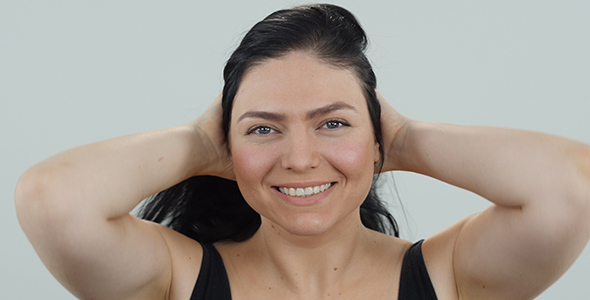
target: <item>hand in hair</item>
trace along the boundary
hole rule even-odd
[[[221,102],[222,94],[219,94],[203,114],[187,125],[191,126],[200,137],[203,143],[207,148],[207,153],[216,154],[208,158],[208,168],[201,170],[193,175],[211,175],[233,180],[235,180],[235,176],[233,172],[233,166],[230,158],[227,141],[225,139],[222,127],[222,111]]]
[[[382,172],[397,170],[404,170],[403,164],[405,160],[402,150],[406,134],[411,126],[412,119],[406,117],[393,108],[393,106],[387,102],[381,94],[377,91],[377,96],[381,106],[381,122],[383,137],[383,143],[385,158]]]

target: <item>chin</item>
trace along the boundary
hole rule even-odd
[[[328,232],[330,232],[344,224],[339,224],[347,221],[345,220],[336,220],[331,218],[327,218],[316,213],[309,213],[296,216],[292,215],[286,218],[280,218],[277,221],[273,220],[270,222],[279,226],[291,235],[305,237],[310,237],[322,235]]]
[[[289,234],[297,236],[308,237],[320,235],[328,231],[331,226],[326,226],[326,224],[320,221],[314,220],[299,220],[293,224],[287,224],[282,226]]]

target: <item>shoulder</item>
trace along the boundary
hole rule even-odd
[[[453,261],[455,249],[455,245],[458,237],[465,224],[476,215],[472,215],[457,222],[440,232],[425,240],[422,246],[422,252],[427,269],[433,285],[439,299],[459,299]]]
[[[184,300],[189,299],[194,288],[200,270],[203,254],[203,249],[200,243],[195,240],[162,225],[146,221],[152,225],[162,236],[166,243],[169,249],[172,268],[170,280],[169,295],[170,300],[182,299]]]

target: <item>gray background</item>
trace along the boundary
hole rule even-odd
[[[209,2],[185,1],[0,1],[0,299],[74,299],[45,269],[19,227],[14,210],[13,193],[19,175],[36,162],[71,147],[117,136],[179,125],[197,117],[221,90],[221,71],[225,61],[245,31],[273,10],[303,3],[298,1]],[[364,26],[371,42],[369,54],[378,77],[380,91],[401,112],[413,118],[429,121],[512,127],[542,131],[590,143],[590,1],[550,1],[339,1],[334,1],[352,11]],[[464,217],[487,207],[489,203],[473,194],[417,174],[395,173],[395,179],[403,208],[398,200],[391,202],[402,227],[402,237],[413,240],[427,237]],[[588,248],[569,271],[538,299],[588,299],[590,292],[590,253]]]

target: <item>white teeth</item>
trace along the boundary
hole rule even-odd
[[[303,197],[307,197],[312,195],[317,194],[326,190],[332,186],[332,183],[328,183],[323,185],[303,188],[296,188],[279,187],[278,189],[281,193],[292,196]]]
[[[305,194],[303,189],[301,188],[297,188],[296,191],[296,196],[300,197],[303,196],[305,195],[303,194]]]

